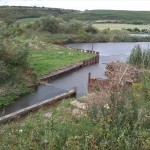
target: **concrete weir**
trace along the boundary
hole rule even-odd
[[[74,88],[73,89],[69,91],[66,93],[64,93],[54,97],[55,98],[48,99],[33,105],[20,110],[4,116],[2,117],[0,117],[0,123],[4,123],[11,120],[16,118],[16,117],[24,115],[32,111],[34,111],[40,109],[42,107],[53,104],[54,103],[59,101],[60,100],[71,97],[76,95],[77,90],[78,89]]]

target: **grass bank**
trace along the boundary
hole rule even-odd
[[[43,75],[56,70],[62,67],[64,67],[73,64],[77,62],[80,62],[87,59],[92,57],[96,55],[91,54],[83,53],[79,51],[71,50],[64,47],[59,46],[51,44],[49,44],[43,49],[45,50],[38,50],[32,49],[30,52],[29,61],[31,68],[33,68],[36,73],[38,77],[42,77],[42,75]]]

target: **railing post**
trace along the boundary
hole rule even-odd
[[[89,71],[88,78],[88,93],[90,90],[90,85],[91,73]]]

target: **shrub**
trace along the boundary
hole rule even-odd
[[[68,25],[68,31],[66,32],[71,33],[73,33],[74,34],[82,30],[83,30],[83,24],[79,21],[75,20],[71,20]]]
[[[87,25],[89,26],[85,27],[85,31],[88,33],[90,33],[94,34],[98,33],[98,29],[97,29],[91,25]]]
[[[146,33],[148,33],[148,30],[146,29],[141,29],[141,32]]]
[[[28,49],[26,45],[21,45],[15,41],[11,41],[11,40],[8,41],[4,40],[6,41],[1,41],[0,44],[0,105],[3,105],[7,104],[11,101],[18,97],[19,95],[29,91],[28,85],[34,85],[36,82],[36,77],[34,73],[32,71],[32,74],[28,74],[29,70],[31,72],[29,67],[28,64]],[[1,90],[2,91],[4,92],[1,93]]]
[[[133,32],[140,32],[140,29],[136,28],[135,29],[134,27]]]
[[[46,16],[48,17],[43,17],[39,20],[34,22],[36,23],[33,24],[33,28],[38,29],[36,30],[47,31],[51,33],[57,33],[58,32],[60,20],[59,19],[52,16]]]

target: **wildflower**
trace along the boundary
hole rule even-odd
[[[18,131],[21,133],[24,131],[21,129]]]
[[[105,107],[103,108],[110,109],[109,105],[108,104],[108,103],[103,106]]]

